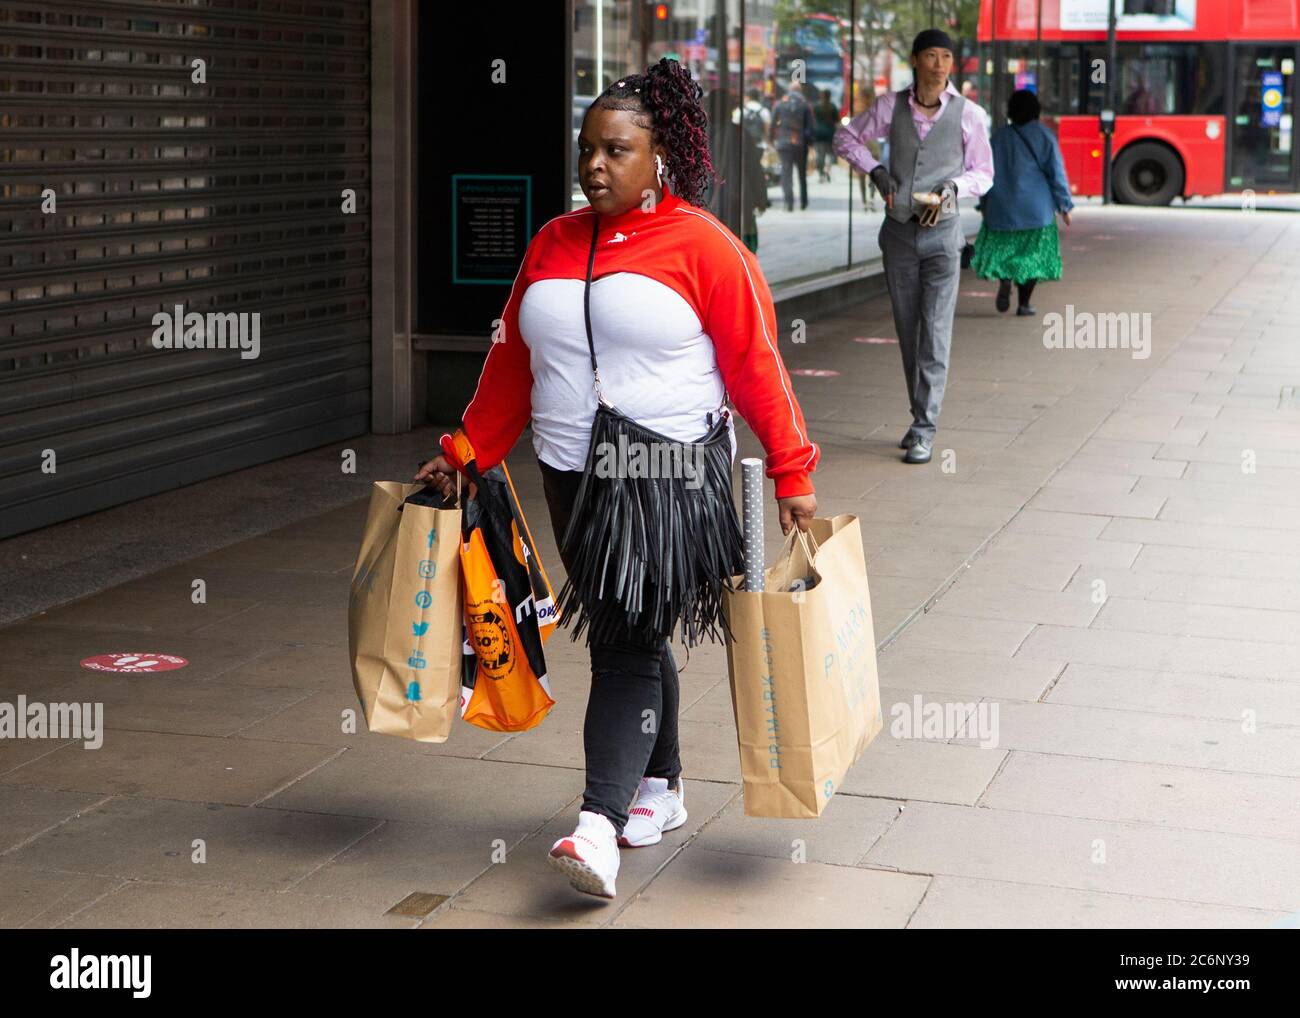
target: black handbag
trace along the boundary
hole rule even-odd
[[[637,423],[606,400],[601,389],[590,318],[590,293],[599,225],[595,214],[584,296],[584,315],[597,399],[586,464],[561,546],[572,566],[558,600],[559,625],[567,626],[576,614],[573,639],[587,628],[587,643],[625,641],[648,645],[670,635],[680,622],[682,642],[689,648],[707,639],[732,638],[722,607],[723,590],[733,590],[732,577],[744,571],[742,535],[732,496],[731,445],[725,396],[716,416],[708,414],[709,430],[692,444],[674,440]],[[645,461],[670,468],[644,476],[628,476],[632,471],[608,468],[602,457],[632,449],[655,450]],[[698,475],[686,478],[687,459]]]

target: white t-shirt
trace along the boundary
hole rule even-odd
[[[674,289],[644,275],[618,271],[592,281],[590,303],[593,341],[605,399],[639,424],[680,442],[697,442],[708,430],[707,413],[719,411],[725,392],[712,341],[691,306]],[[539,459],[564,471],[584,469],[597,404],[583,312],[584,279],[549,278],[536,281],[526,288],[520,304],[519,331],[530,352],[533,446]],[[728,417],[733,462],[737,447],[733,419]]]

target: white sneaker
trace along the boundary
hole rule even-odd
[[[679,775],[677,791],[670,789],[668,779],[653,777],[642,777],[637,797],[629,811],[629,819],[617,844],[628,847],[640,847],[658,843],[662,838],[662,833],[682,826],[687,820],[687,812],[684,806],[684,786]]]
[[[608,818],[600,814],[584,810],[580,812],[577,827],[572,835],[557,840],[548,854],[548,864],[565,875],[575,888],[586,893],[608,898],[615,898],[615,880],[619,867],[619,855],[614,826]]]

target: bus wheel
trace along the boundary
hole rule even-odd
[[[1177,154],[1164,145],[1153,142],[1141,142],[1126,148],[1115,161],[1114,184],[1115,196],[1122,203],[1150,206],[1169,205],[1175,197],[1182,194],[1185,176],[1183,165]]]

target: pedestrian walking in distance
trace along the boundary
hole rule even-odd
[[[1060,280],[1062,271],[1056,215],[1068,226],[1073,205],[1061,151],[1053,133],[1040,122],[1040,101],[1032,91],[1018,90],[1009,97],[1007,112],[1010,123],[996,130],[991,142],[995,171],[995,184],[983,199],[983,222],[976,241],[972,267],[981,278],[1000,280],[995,302],[998,312],[1008,311],[1013,282],[1018,290],[1017,315],[1026,316],[1037,314],[1030,301],[1037,280]]]
[[[713,173],[699,87],[681,63],[665,58],[645,71],[613,82],[587,109],[579,137],[579,182],[590,205],[546,222],[531,240],[503,313],[501,340],[492,346],[461,424],[483,471],[505,458],[529,420],[556,541],[561,547],[589,462],[593,421],[599,417],[593,382],[594,358],[603,397],[640,425],[683,443],[694,442],[715,419],[728,394],[766,451],[766,476],[773,477],[782,531],[807,530],[817,508],[811,476],[819,459],[778,349],[775,309],[757,258],[701,204]],[[686,820],[678,737],[679,680],[668,640],[592,639],[591,684],[584,725],[586,785],[575,832],[554,842],[547,859],[581,891],[613,898],[620,848],[652,845]],[[444,454],[425,464],[418,475],[450,493],[455,465]],[[728,413],[726,429],[733,459],[737,443]],[[572,580],[575,561],[561,553]]]
[[[781,179],[786,211],[793,211],[794,205],[793,174],[798,174],[801,211],[808,207],[807,179],[808,150],[815,137],[814,117],[811,105],[803,98],[800,82],[791,82],[785,96],[773,107],[771,128],[772,140],[781,162]]]
[[[904,370],[913,423],[898,444],[909,464],[930,461],[946,382],[964,236],[961,230],[957,197],[983,195],[993,183],[993,162],[981,110],[960,95],[948,79],[953,66],[953,42],[943,30],[927,29],[916,36],[912,48],[913,84],[897,93],[884,93],[869,109],[835,132],[834,152],[868,174],[885,200],[887,213],[878,236]],[[867,149],[867,140],[888,137],[888,165],[881,164]],[[933,195],[940,203],[933,207],[913,201],[914,193]]]
[[[816,168],[820,182],[830,182],[831,178],[830,168],[835,164],[835,157],[831,149],[831,145],[834,134],[839,125],[839,112],[832,101],[830,91],[825,89],[820,92],[820,100],[813,111],[815,120],[814,141],[816,152]]]

